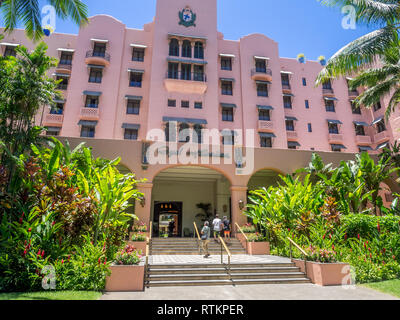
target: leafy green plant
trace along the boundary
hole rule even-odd
[[[138,232],[139,233],[134,233],[131,238],[132,242],[133,241],[143,242],[146,241],[146,235],[144,233]]]
[[[258,233],[249,233],[251,234],[247,234],[248,242],[265,242],[267,241],[266,237]]]
[[[141,252],[136,250],[134,246],[127,245],[124,249],[120,251],[116,254],[114,263],[117,265],[138,265],[140,262],[142,257],[142,253]]]
[[[241,227],[241,228],[244,233],[255,233],[256,231],[256,227],[254,225],[250,224],[247,224]]]

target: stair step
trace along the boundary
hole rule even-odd
[[[188,268],[170,269],[166,268],[160,269],[149,269],[148,274],[152,275],[163,274],[190,274],[194,273],[198,274],[221,273],[226,273],[227,269],[223,267],[217,267],[213,268]],[[297,267],[276,267],[256,268],[252,268],[246,267],[248,268],[231,268],[230,271],[232,273],[263,273],[294,273],[299,272],[300,269]]]
[[[220,274],[173,274],[165,275],[167,274],[159,275],[148,275],[147,280],[151,282],[156,281],[178,281],[201,280],[229,280],[229,275],[225,273],[226,274]],[[299,271],[295,273],[240,273],[232,274],[231,277],[234,280],[241,280],[250,279],[254,280],[275,279],[281,279],[300,278],[305,275]]]
[[[213,264],[205,263],[203,264],[151,264],[149,267],[150,270],[159,269],[166,269],[164,268],[171,269],[195,269],[200,268],[198,269],[210,268],[223,267],[219,264]],[[253,264],[249,263],[231,264],[231,268],[260,268],[275,267],[273,268],[280,267],[295,267],[295,264],[289,262],[285,263],[279,262],[281,263],[258,263],[260,264],[255,263]]]
[[[199,280],[177,281],[153,281],[146,284],[146,287],[162,287],[185,286],[207,286],[230,285],[244,285],[267,284],[293,284],[310,283],[310,280],[305,278],[299,277],[301,278],[279,279],[261,279],[263,280],[255,279],[233,280],[234,281],[228,280]]]

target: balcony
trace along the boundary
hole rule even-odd
[[[82,107],[80,113],[80,118],[84,120],[99,120],[99,109],[97,108],[92,108]]]
[[[258,122],[258,129],[261,131],[273,131],[274,128],[273,123],[272,121],[260,120]]]
[[[255,68],[251,70],[251,76],[253,80],[269,81],[270,83],[272,80],[272,71],[271,69]]]
[[[343,143],[344,139],[343,140],[343,135],[339,134],[329,134],[328,139],[330,143]]]
[[[56,70],[58,72],[65,73],[69,73],[70,75],[72,68],[72,64],[69,64],[62,61],[59,61],[61,62],[57,65]]]
[[[207,78],[205,74],[201,72],[187,73],[179,72],[167,72],[166,77],[164,81],[164,84],[168,92],[176,92],[188,94],[204,94],[206,91],[208,86],[207,83]]]
[[[388,132],[387,131],[383,131],[379,133],[374,136],[374,143],[378,144],[385,141],[386,140],[390,139],[390,136]]]
[[[358,135],[356,137],[356,143],[359,145],[370,145],[372,142],[372,140],[370,136],[366,136]]]
[[[359,94],[357,90],[350,90],[349,89],[348,94],[350,98],[355,98],[359,96]]]
[[[323,88],[322,91],[323,92],[323,96],[329,97],[333,97],[334,95],[334,90],[331,88]]]
[[[298,133],[295,131],[287,131],[287,139],[290,140],[297,140],[298,138]]]
[[[47,126],[61,126],[63,122],[63,117],[65,117],[61,114],[47,114],[44,120],[44,125]]]
[[[86,52],[86,56],[85,63],[87,64],[91,64],[108,66],[110,63],[110,56],[107,52],[103,52],[99,51],[90,50]]]
[[[291,87],[290,83],[286,83],[282,82],[282,89],[284,93],[291,93]]]

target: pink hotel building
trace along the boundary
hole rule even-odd
[[[59,59],[59,64],[51,74],[62,81],[60,85],[64,98],[37,115],[37,122],[48,127],[48,134],[67,138],[73,145],[85,140],[97,155],[110,158],[121,157],[124,170],[134,172],[139,179],[147,179],[139,184],[139,188],[146,196],[135,207],[136,214],[145,222],[155,221],[155,235],[164,230],[167,219],[176,219],[176,236],[189,236],[193,231],[193,221],[201,221],[195,216],[201,211],[196,205],[200,203],[209,203],[213,213],[230,216],[233,222],[243,223],[247,220],[242,214],[248,191],[257,187],[275,184],[279,174],[291,173],[309,162],[312,152],[318,152],[326,161],[337,163],[341,160],[351,159],[360,151],[376,152],[399,138],[399,113],[394,114],[387,122],[384,118],[385,100],[371,110],[352,108],[352,101],[360,92],[348,90],[347,79],[333,80],[322,87],[315,87],[314,82],[322,67],[318,61],[299,63],[296,59],[280,57],[278,43],[261,34],[246,35],[239,40],[227,40],[217,29],[217,0],[157,0],[155,20],[145,25],[141,30],[128,28],[121,22],[107,15],[98,15],[91,18],[88,25],[81,28],[78,35],[54,33],[46,39],[49,54]],[[166,164],[148,165],[144,152],[151,142],[147,140],[147,133],[152,129],[172,131],[175,126],[180,130],[188,128],[200,132],[203,128],[216,129],[224,133],[223,143],[230,144],[233,129],[255,129],[254,168],[250,174],[239,174],[235,164]],[[1,48],[3,55],[13,55],[15,46],[20,45],[33,49],[35,45],[26,39],[23,30],[18,30],[2,39]],[[170,141],[176,139],[176,133],[170,135]]]

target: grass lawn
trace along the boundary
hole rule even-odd
[[[380,291],[398,297],[400,297],[400,280],[396,279],[397,280],[392,280],[374,283],[372,283],[364,284],[363,286]]]
[[[58,291],[56,292],[44,292],[22,293],[0,293],[0,300],[98,300],[102,296],[102,292],[86,291]]]

